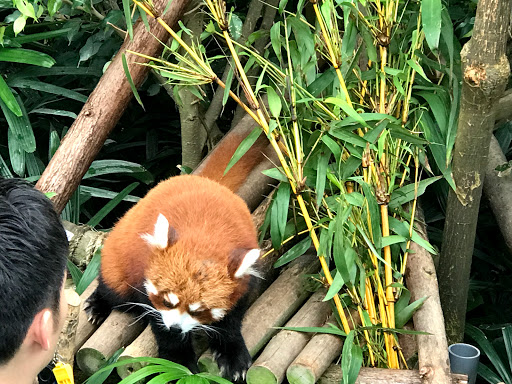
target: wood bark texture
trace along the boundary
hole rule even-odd
[[[443,320],[443,313],[440,300],[435,267],[430,253],[416,243],[411,242],[411,250],[406,268],[406,283],[411,295],[411,302],[427,296],[424,304],[413,314],[414,330],[428,332],[430,335],[417,335],[419,369],[424,384],[444,384],[449,382],[450,374],[448,351],[448,347]],[[416,230],[423,239],[427,240],[422,210],[418,208],[416,216]]]
[[[493,212],[510,254],[512,255],[512,172],[508,171],[501,173],[495,170],[496,167],[505,164],[507,160],[496,138],[492,135],[490,144],[489,155],[484,184],[484,192],[490,203]]]
[[[442,247],[438,273],[441,298],[444,311],[447,335],[450,343],[461,341],[463,337],[471,260],[473,251],[479,204],[484,180],[490,141],[495,120],[494,107],[504,90],[510,71],[509,64],[505,54],[505,50],[510,12],[510,2],[506,0],[481,0],[478,5],[472,37],[461,52],[463,80],[457,137],[455,142],[452,167],[456,190],[450,190],[448,200]]]
[[[122,55],[128,50],[154,57],[159,55],[163,48],[161,41],[166,41],[168,33],[155,20],[148,17],[150,31],[147,31],[143,23],[139,20],[133,28],[134,34],[133,40],[126,40],[92,93],[37,183],[36,187],[44,192],[53,192],[57,194],[52,198],[57,212],[61,212],[104,143],[106,139],[118,121],[133,95],[123,69],[122,60]],[[150,68],[140,64],[148,61],[135,55],[126,53],[126,58],[131,75],[136,86],[141,84]],[[170,26],[174,25],[181,16],[189,0],[173,0],[167,12],[162,17]],[[157,12],[162,12],[167,4],[167,0],[155,0],[153,4]]]
[[[375,368],[362,368],[356,381],[356,384],[425,384],[418,370],[398,370]],[[338,384],[342,382],[342,371],[340,365],[336,365],[332,364],[327,370],[317,383],[320,384]],[[468,383],[466,375],[456,374],[452,374],[444,384],[466,384]]]
[[[74,359],[74,353],[76,342],[75,338],[78,325],[80,309],[81,309],[81,301],[79,295],[71,288],[67,288],[65,291],[65,295],[68,307],[68,314],[58,340],[56,352],[60,356],[62,361],[71,365],[73,365]]]
[[[76,334],[75,339],[75,348],[74,353],[76,353],[96,330],[99,326],[99,324],[94,324],[88,321],[86,312],[82,310],[79,314],[78,325]],[[94,291],[98,285],[98,281],[96,278],[80,296],[81,302],[85,303],[86,301]]]
[[[314,384],[322,375],[335,359],[340,358],[343,346],[343,338],[331,334],[319,333],[314,335],[304,348],[289,366],[286,372],[287,381],[291,384]],[[325,326],[326,328],[328,323],[336,325],[337,323],[335,317],[331,316],[327,321]],[[358,312],[354,311],[351,315],[355,316]]]
[[[135,321],[132,315],[114,310],[111,314],[78,351],[76,354],[76,361],[78,366],[85,374],[90,375],[97,371],[106,360],[111,357],[113,353],[121,347],[129,346],[144,329],[144,324],[140,321]]]
[[[101,246],[108,233],[97,231],[86,225],[76,225],[70,222],[64,221],[63,225],[65,229],[73,234],[73,236],[69,241],[69,253],[68,258],[82,270],[84,270],[96,252]]]

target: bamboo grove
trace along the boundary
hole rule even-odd
[[[259,125],[240,146],[231,163],[236,162],[262,132],[268,138],[279,159],[279,164],[267,174],[281,181],[263,227],[263,234],[269,232],[275,249],[292,238],[298,241],[276,264],[282,265],[301,255],[312,244],[316,249],[323,268],[318,280],[329,287],[326,300],[333,300],[340,326],[340,334],[349,335],[354,341],[343,353],[344,364],[354,367],[355,377],[361,365],[394,368],[407,368],[396,336],[422,302],[409,303],[405,272],[411,240],[435,253],[434,249],[414,231],[417,198],[428,185],[438,180],[428,161],[432,144],[437,141],[434,157],[435,171],[446,175],[449,171],[446,160],[449,156],[447,125],[453,124],[452,111],[430,105],[446,96],[446,84],[455,84],[449,68],[454,60],[449,56],[449,65],[441,65],[436,56],[440,38],[445,50],[450,48],[450,40],[441,34],[441,21],[446,19],[440,1],[368,0],[341,1],[336,0],[300,1],[294,10],[282,0],[279,9],[280,18],[270,30],[270,44],[264,53],[255,52],[249,44],[238,44],[234,26],[239,19],[234,13],[228,12],[222,0],[205,0],[204,9],[211,19],[201,37],[193,36],[194,44],[186,45],[180,37],[187,29],[176,33],[161,20],[147,0],[134,0],[135,4],[165,27],[175,41],[160,58],[151,58],[150,65],[176,86],[189,88],[198,98],[203,98],[205,84],[214,83],[225,89],[225,99],[232,97]],[[212,61],[226,59],[233,65],[225,85],[212,69]],[[203,42],[215,38],[227,55],[207,58]],[[249,79],[245,73],[257,66],[260,70],[258,78]],[[421,176],[425,168],[431,177]],[[357,324],[353,331],[348,324]],[[445,123],[441,124],[441,110]]]

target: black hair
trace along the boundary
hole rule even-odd
[[[13,357],[21,345],[36,314],[44,308],[49,308],[58,315],[60,295],[65,270],[68,251],[68,241],[62,224],[49,199],[29,183],[19,179],[0,179],[0,343],[0,364],[6,363]]]

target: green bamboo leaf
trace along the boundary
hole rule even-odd
[[[330,156],[327,146],[323,145],[320,150],[318,154],[317,164],[316,181],[316,186],[315,191],[317,198],[316,203],[319,208],[321,205],[325,188],[326,180],[327,169]]]
[[[399,243],[405,243],[407,240],[407,238],[399,235],[389,235],[391,236],[386,236],[381,238],[381,246],[384,247]]]
[[[19,176],[22,177],[25,175],[25,152],[22,147],[20,143],[10,129],[8,131],[8,144],[10,160],[13,171]]]
[[[465,333],[473,339],[478,344],[480,348],[485,354],[495,368],[498,373],[505,382],[512,383],[512,378],[510,372],[507,368],[497,352],[485,335],[480,329],[470,324],[466,324]]]
[[[435,255],[437,253],[430,243],[424,239],[413,229],[412,237],[410,237],[409,232],[409,224],[406,220],[402,221],[399,220],[394,217],[390,216],[388,217],[390,230],[401,236],[402,236],[408,239],[411,238],[411,240],[427,250],[429,252]]]
[[[375,197],[369,184],[361,180],[356,180],[361,186],[363,190],[363,194],[366,200],[367,204],[368,216],[364,215],[364,217],[370,217],[373,239],[368,239],[373,242],[373,243],[377,249],[381,249],[381,225],[380,227],[381,222],[380,209],[377,201]]]
[[[271,28],[270,30],[270,34],[271,44],[274,51],[280,63],[281,61],[282,63],[281,48],[281,24],[280,22],[276,22]]]
[[[281,168],[273,168],[262,171],[263,174],[271,178],[284,182],[288,182],[288,179]]]
[[[273,88],[269,87],[267,87],[267,92],[269,108],[271,113],[274,118],[278,119],[280,115],[282,106],[280,97],[277,94]]]
[[[430,79],[427,77],[423,69],[418,63],[418,62],[412,59],[408,59],[410,60],[407,60],[407,64],[413,69],[422,77],[430,83],[431,83]]]
[[[134,384],[148,377],[150,377],[156,374],[162,373],[166,372],[166,368],[160,365],[149,365],[142,368],[131,374],[119,382],[118,384]],[[181,378],[183,375],[182,373],[180,377],[178,372],[176,372],[176,376]]]
[[[336,228],[334,232],[333,255],[336,267],[346,285],[350,288],[353,287],[356,278],[357,266],[355,262],[357,255],[356,253],[344,236],[344,232],[343,228],[344,222],[339,216],[336,220]]]
[[[68,117],[73,119],[77,119],[77,115],[73,112],[62,110],[51,109],[45,108],[38,108],[33,110],[32,109],[31,113],[37,113],[47,115],[53,115],[57,116]]]
[[[427,298],[426,296],[415,301],[399,311],[395,311],[395,328],[403,328],[407,322],[411,319],[414,313],[421,307],[423,303]]]
[[[311,237],[308,236],[295,245],[278,259],[272,267],[277,268],[286,264],[292,261],[301,256],[310,248],[311,244]]]
[[[224,176],[240,159],[251,147],[258,138],[262,132],[260,128],[256,126],[251,132],[240,144],[233,155],[228,164],[224,172]]]
[[[404,288],[398,300],[396,301],[395,306],[395,313],[402,311],[405,308],[409,305],[410,300],[411,296],[410,291]]]
[[[112,199],[119,195],[117,192],[110,191],[105,189],[87,186],[81,185],[81,193],[92,197],[108,199]],[[123,201],[131,202],[136,203],[142,198],[136,196],[128,195],[123,198]]]
[[[351,192],[353,193],[345,194],[344,196],[346,201],[351,205],[359,207],[363,207],[364,203],[365,200],[363,195],[358,192]]]
[[[323,301],[327,301],[333,298],[340,290],[345,284],[345,283],[340,273],[336,271],[335,277],[334,275],[333,281]]]
[[[112,211],[129,193],[140,184],[136,182],[131,184],[118,193],[117,196],[110,201],[102,208],[88,221],[87,225],[92,227],[96,227],[106,215]]]
[[[284,238],[285,229],[287,220],[289,203],[291,191],[289,183],[281,183],[278,188],[271,209],[271,222],[270,231],[272,243],[274,249],[279,249]]]
[[[340,139],[345,142],[361,148],[365,148],[368,143],[365,139],[356,134],[349,130],[345,129],[339,129],[334,126],[330,131],[329,129],[329,134],[335,137]]]
[[[349,105],[346,101],[338,97],[329,97],[324,100],[325,103],[334,104],[340,107],[348,116],[352,118],[360,124],[364,126],[364,127],[368,127],[367,123],[366,122],[361,116],[361,115],[356,112],[353,107]]]
[[[0,98],[11,111],[15,116],[20,117],[22,113],[21,109],[10,88],[9,87],[2,76],[0,76]]]
[[[342,383],[345,384],[354,384],[356,381],[363,362],[362,350],[359,344],[354,341],[355,335],[354,331],[352,329],[348,335],[344,343],[342,353],[342,358],[341,367],[343,372]]]
[[[421,0],[421,16],[424,34],[425,34],[425,38],[430,48],[434,52],[438,50],[439,40],[441,32],[442,8],[443,10],[442,0]]]
[[[12,178],[13,176],[9,168],[1,155],[0,156],[0,176],[4,178]]]
[[[46,54],[39,52],[31,50],[20,48],[0,48],[0,61],[13,62],[25,64],[30,64],[49,68],[55,64],[55,60],[50,56]]]
[[[131,88],[135,98],[141,107],[145,110],[144,106],[140,97],[137,90],[130,73],[129,70],[125,54],[124,52],[122,55],[122,62],[124,71]]]
[[[203,377],[209,380],[219,384],[232,384],[231,382],[223,378],[216,375],[212,375],[211,373],[205,372],[201,372],[197,374],[196,375],[196,376]]]
[[[424,145],[429,143],[417,134],[412,133],[408,130],[404,128],[400,125],[388,124],[389,132],[392,137],[396,139],[400,139],[409,143],[417,145]]]
[[[408,202],[414,200],[415,196],[415,184],[409,184],[402,187],[394,190],[391,195],[389,206],[390,209],[394,209],[399,207]],[[440,176],[438,176],[425,179],[421,180],[418,184],[417,197],[421,196],[425,191],[428,186],[434,183],[440,179]]]
[[[16,139],[20,144],[22,149],[26,152],[31,153],[35,151],[36,147],[35,137],[29,120],[23,104],[20,98],[16,95],[15,97],[21,109],[22,113],[20,117],[16,116],[0,99],[0,107],[2,110],[9,126],[9,129],[16,138]]]
[[[166,372],[158,375],[154,377],[146,383],[149,384],[167,384],[171,382],[173,382],[183,377],[183,373],[179,372]]]
[[[225,106],[229,98],[232,82],[234,74],[234,68],[232,67],[230,67],[226,80],[225,85],[223,96],[222,105]]]
[[[273,327],[276,329],[290,330],[292,331],[310,333],[314,333],[331,334],[341,336],[346,336],[346,333],[339,329],[339,328],[332,326],[334,327]]]
[[[127,27],[128,35],[129,33],[130,40],[133,40],[133,26],[131,17],[131,13],[130,0],[123,0],[122,3],[123,7],[124,17]],[[124,67],[124,63],[123,61],[123,65]],[[125,72],[127,71],[125,68]]]

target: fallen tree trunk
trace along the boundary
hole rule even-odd
[[[161,41],[167,40],[168,33],[155,19],[147,18],[150,28],[149,32],[140,20],[136,23],[133,29],[133,40],[126,40],[93,91],[36,185],[42,192],[53,192],[57,194],[52,198],[56,211],[60,213],[80,183],[84,175],[127,106],[133,95],[123,68],[122,57],[127,50],[142,53],[148,56],[155,57],[159,56],[163,48]],[[126,59],[131,76],[136,86],[140,85],[148,72],[149,67],[143,65],[147,60],[135,55],[127,54]],[[189,0],[173,0],[162,18],[166,23],[172,26],[178,21]],[[153,5],[158,13],[163,12],[168,2],[164,0],[154,0]]]
[[[496,138],[492,136],[490,144],[489,155],[484,184],[484,192],[488,199],[497,222],[509,251],[512,255],[512,172],[509,171],[501,173],[495,170],[496,167],[505,164],[507,161]]]
[[[268,344],[258,358],[249,369],[247,373],[247,384],[279,384],[284,380],[286,371],[289,366],[307,344],[312,336],[310,333],[300,332],[289,330],[281,330]],[[319,291],[315,292],[298,312],[286,323],[286,327],[316,327],[321,326],[332,312],[330,303],[322,301],[327,291],[321,288]]]
[[[75,339],[75,348],[74,353],[76,353],[96,330],[99,326],[99,324],[94,324],[88,321],[87,315],[85,311],[81,310],[79,314],[78,323]],[[98,285],[98,281],[96,278],[80,296],[81,302],[85,303],[86,301],[94,291]]]
[[[362,368],[356,381],[356,384],[424,384],[421,374],[418,370],[398,370],[374,368]],[[319,380],[317,384],[338,384],[342,382],[342,376],[343,378],[341,366],[332,364],[326,371]],[[451,374],[443,384],[466,384],[468,383],[466,375],[456,374]]]

